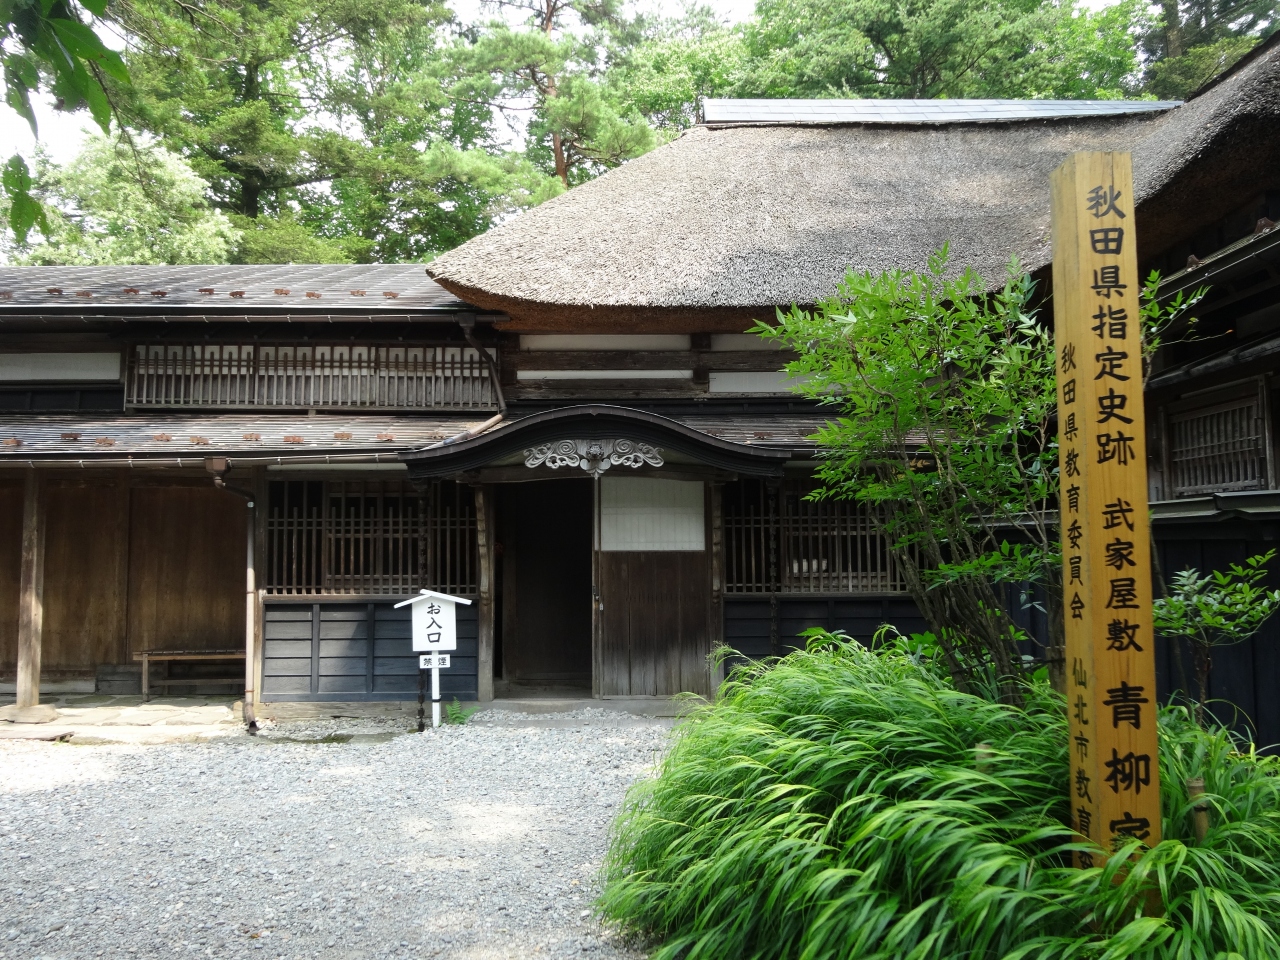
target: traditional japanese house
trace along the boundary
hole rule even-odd
[[[0,374],[5,378],[0,514],[8,575],[0,579],[0,662],[22,674],[23,650],[41,649],[45,679],[110,677],[144,650],[245,648],[256,701],[413,698],[417,673],[396,601],[421,586],[473,599],[445,696],[488,698],[541,690],[628,698],[712,691],[717,673],[707,656],[722,641],[751,657],[784,650],[804,626],[823,625],[866,637],[886,620],[910,630],[922,626],[884,545],[855,505],[804,500],[813,483],[813,434],[824,412],[787,390],[783,354],[746,331],[778,308],[827,296],[848,269],[918,268],[945,241],[954,260],[999,281],[1012,254],[1047,287],[1050,255],[1048,173],[1076,149],[1132,150],[1142,268],[1184,269],[1189,251],[1205,262],[1199,279],[1236,265],[1240,278],[1214,311],[1228,327],[1247,313],[1252,337],[1261,334],[1276,300],[1263,259],[1280,183],[1280,53],[1272,42],[1187,104],[1144,102],[946,101],[708,101],[704,123],[676,141],[510,221],[423,267],[32,268],[0,270]],[[1171,354],[1152,389],[1175,434],[1202,375]],[[1209,483],[1159,488],[1157,516],[1181,508],[1177,543],[1203,542],[1187,525],[1220,502]],[[1270,436],[1257,427],[1253,480],[1272,485]],[[1153,483],[1188,474],[1186,447],[1162,446],[1169,466]],[[1257,690],[1278,680],[1274,661],[1252,678]],[[1253,411],[1266,411],[1265,380],[1254,380]],[[1221,258],[1197,244],[1236,242]]]

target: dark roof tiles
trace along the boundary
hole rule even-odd
[[[196,310],[212,312],[384,312],[454,312],[472,309],[428,277],[422,264],[397,265],[277,265],[0,267],[0,311],[14,313],[34,309],[59,309],[108,313],[123,311],[153,312],[161,300],[165,310]]]

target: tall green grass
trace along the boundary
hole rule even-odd
[[[1280,957],[1280,765],[1246,753],[1226,730],[1201,731],[1182,707],[1166,708],[1160,718],[1165,841],[1150,850],[1123,850],[1104,865],[1084,871],[1069,867],[1067,726],[1061,699],[1043,683],[1030,686],[1025,711],[956,692],[928,658],[900,643],[877,653],[829,636],[809,650],[735,673],[717,701],[683,723],[657,777],[633,788],[615,827],[600,904],[605,915],[658,944],[653,960],[749,958],[888,960],[1051,960],[1143,958],[1178,960],[1273,960]],[[1185,779],[1204,776],[1213,825],[1203,846],[1196,845]],[[1142,916],[1143,894],[1155,887],[1164,900],[1164,917]]]

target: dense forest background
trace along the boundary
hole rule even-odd
[[[759,0],[746,23],[726,24],[708,7],[689,5],[678,16],[644,14],[625,0],[496,0],[467,15],[435,0],[115,0],[94,10],[98,35],[117,38],[125,71],[101,72],[110,119],[75,159],[60,165],[37,153],[30,173],[30,193],[44,207],[44,224],[24,241],[5,240],[8,261],[27,264],[425,262],[493,225],[661,144],[695,123],[702,97],[878,97],[1185,98],[1274,30],[1280,0],[1165,0],[1157,6],[1130,0],[1092,9],[1072,0]]]

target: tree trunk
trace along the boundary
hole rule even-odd
[[[1025,701],[1021,684],[1024,675],[1020,654],[1013,639],[1016,628],[989,583],[978,579],[926,585],[922,573],[922,566],[936,566],[943,558],[939,555],[917,557],[909,550],[894,548],[894,559],[906,582],[908,591],[938,639],[954,683],[961,692],[975,692],[973,681],[980,677],[976,672],[988,667],[993,671],[1001,702],[1021,707]],[[937,554],[936,546],[920,545],[923,554]],[[881,535],[891,542],[895,537],[879,523]]]
[[[248,217],[257,218],[261,212],[261,195],[262,191],[258,184],[248,177],[242,177],[240,187],[240,200],[238,212]]]
[[[1210,648],[1206,644],[1193,640],[1195,651],[1195,663],[1197,676],[1198,696],[1196,707],[1196,715],[1198,724],[1203,728],[1205,724],[1205,704],[1208,697],[1208,685],[1211,668]]]
[[[568,178],[568,173],[566,157],[561,137],[559,133],[553,131],[552,138],[556,174],[561,180],[566,189],[570,186]]]
[[[1169,60],[1183,55],[1183,45],[1180,12],[1178,0],[1162,0],[1161,4],[1165,21],[1166,56]]]

